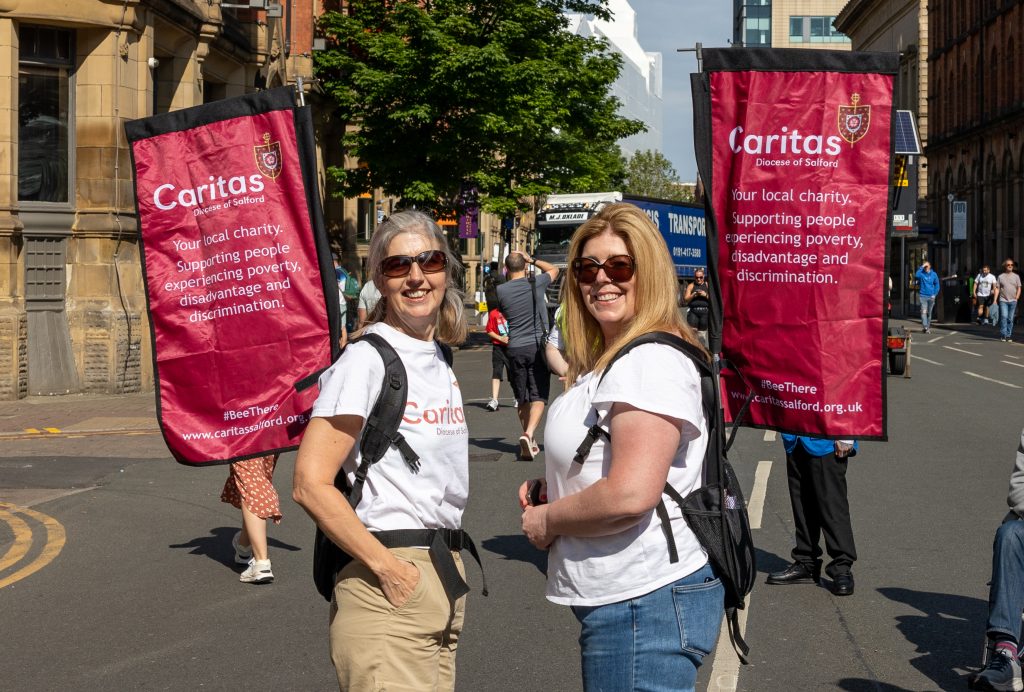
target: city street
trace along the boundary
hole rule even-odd
[[[282,498],[283,524],[270,527],[270,553],[276,579],[269,587],[239,584],[230,543],[241,513],[218,499],[228,468],[191,469],[173,462],[156,427],[153,395],[73,396],[0,403],[0,619],[5,635],[0,657],[0,686],[5,690],[336,690],[327,644],[327,605],[314,590],[311,578],[313,524],[290,498],[294,453],[283,455],[274,480]],[[727,641],[705,661],[698,690],[766,692],[802,690],[896,691],[961,690],[981,659],[993,533],[1006,511],[1006,491],[1023,420],[1024,344],[1000,342],[993,327],[934,325],[931,334],[921,334],[917,322],[900,322],[913,331],[911,378],[888,376],[888,443],[865,442],[849,467],[850,500],[858,552],[855,595],[837,599],[824,585],[766,586],[763,576],[788,564],[793,538],[782,445],[770,431],[742,430],[731,455],[749,501],[761,575],[744,614],[752,664],[737,668]],[[516,490],[521,481],[543,474],[543,461],[515,462],[519,429],[507,383],[498,413],[485,411],[490,385],[489,347],[458,350],[454,363],[465,399],[470,436],[471,497],[464,524],[480,548],[491,596],[482,597],[480,570],[465,552],[471,594],[457,663],[460,692],[571,691],[581,689],[576,622],[569,609],[544,600],[545,557],[521,536]]]

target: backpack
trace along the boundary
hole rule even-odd
[[[733,424],[731,436],[725,442],[724,425],[715,405],[716,373],[702,351],[676,335],[662,332],[654,332],[639,336],[622,347],[601,374],[602,381],[615,362],[635,347],[648,343],[657,343],[672,346],[692,360],[700,376],[703,408],[708,428],[708,443],[703,466],[703,486],[684,497],[667,482],[662,492],[679,506],[685,520],[706,552],[709,560],[725,589],[724,603],[730,639],[739,658],[744,664],[748,663],[749,647],[743,639],[739,627],[738,610],[744,608],[746,595],[752,590],[756,576],[756,559],[745,501],[735,474],[726,456],[752,398],[752,391]],[[663,498],[654,510],[662,524],[668,545],[669,561],[675,563],[679,559],[667,509]],[[574,458],[574,463],[583,464],[599,436],[611,440],[607,430],[596,424],[589,429]]]
[[[353,300],[358,299],[361,288],[359,281],[353,274],[349,273],[346,277],[342,293],[347,299],[351,299]]]
[[[347,498],[354,511],[362,497],[363,487],[371,466],[380,460],[393,444],[398,450],[405,462],[414,473],[420,469],[419,457],[398,430],[406,405],[408,387],[406,369],[394,349],[380,334],[368,333],[350,342],[365,341],[375,348],[384,362],[385,370],[382,389],[365,422],[359,443],[362,456],[351,487],[343,470],[339,470],[333,483]],[[468,549],[477,563],[481,563],[476,547],[468,533],[460,529],[400,529],[373,533],[387,547],[429,546],[432,561],[452,602],[470,590],[456,568],[450,551]],[[327,601],[331,601],[338,574],[352,559],[317,527],[315,532],[313,558],[313,579],[317,590]],[[451,348],[439,343],[447,365],[451,366],[453,360]],[[485,576],[482,594],[487,595]]]

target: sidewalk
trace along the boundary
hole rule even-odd
[[[33,436],[52,436],[64,433],[88,433],[138,431],[157,431],[155,394],[152,392],[116,395],[92,394],[76,394],[57,396],[34,396],[14,401],[0,402],[0,440]]]

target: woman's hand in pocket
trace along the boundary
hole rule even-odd
[[[393,564],[378,574],[382,590],[389,603],[396,608],[402,607],[411,597],[417,586],[421,577],[419,568],[411,562],[396,558]]]

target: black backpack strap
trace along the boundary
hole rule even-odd
[[[482,593],[485,597],[489,594],[486,583],[486,578],[476,546],[469,534],[461,529],[398,529],[375,532],[371,533],[387,548],[427,546],[434,566],[449,599],[453,602],[471,590],[459,572],[450,552],[454,551],[468,550],[481,569],[483,585]]]
[[[709,422],[714,420],[711,408],[713,400],[713,383],[711,379],[711,369],[702,351],[680,337],[664,332],[652,332],[635,338],[622,347],[611,360],[602,373],[599,383],[604,379],[614,363],[635,347],[649,343],[658,343],[671,346],[687,355],[694,363],[701,377],[702,401],[705,415]],[[610,435],[605,429],[596,424],[589,428],[585,438],[578,447],[573,462],[580,464],[584,463],[594,443],[602,436],[610,441]]]
[[[413,473],[419,471],[419,458],[398,430],[407,403],[407,374],[399,356],[387,341],[378,334],[368,333],[359,338],[372,345],[381,357],[385,368],[382,389],[366,420],[360,441],[361,461],[355,473],[355,479],[348,495],[350,505],[355,508],[361,500],[363,488],[370,466],[380,460],[393,444],[398,450]]]

